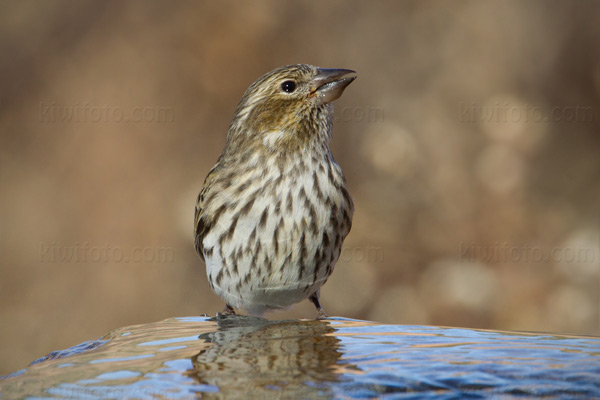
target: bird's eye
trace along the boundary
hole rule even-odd
[[[291,80],[286,80],[288,81],[284,81],[281,85],[281,88],[284,92],[289,93],[293,93],[296,88],[296,84],[295,82]]]

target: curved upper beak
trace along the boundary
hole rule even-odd
[[[318,73],[311,82],[312,89],[311,94],[316,96],[319,104],[323,104],[331,102],[339,98],[342,94],[344,90],[351,82],[355,80],[357,76],[355,71],[346,69],[333,69],[317,68]]]

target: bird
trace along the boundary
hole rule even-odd
[[[195,206],[195,250],[205,264],[209,286],[225,303],[225,309],[219,315],[235,314],[237,308],[255,316],[262,316],[267,312],[288,308],[308,298],[317,309],[317,319],[328,318],[320,302],[320,290],[330,276],[341,253],[343,241],[351,230],[354,207],[342,169],[334,159],[330,147],[333,125],[333,101],[340,97],[348,85],[357,78],[356,72],[348,69],[320,68],[306,63],[279,67],[263,75],[248,87],[237,106],[228,130],[225,147],[206,177]]]

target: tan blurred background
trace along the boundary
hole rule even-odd
[[[38,356],[94,338],[120,326],[219,311],[224,304],[209,290],[203,266],[193,250],[193,205],[204,178],[220,153],[234,108],[249,83],[278,65],[297,63],[356,69],[360,77],[336,104],[333,152],[345,171],[356,206],[354,225],[335,273],[323,290],[323,303],[331,315],[405,324],[433,324],[485,328],[600,334],[600,1],[499,1],[422,1],[398,2],[294,1],[213,2],[25,1],[0,3],[0,182],[0,375],[23,367]],[[271,317],[315,317],[314,308],[306,301],[288,312]]]

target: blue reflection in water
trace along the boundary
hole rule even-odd
[[[169,399],[220,398],[298,398],[319,399],[342,398],[420,398],[453,399],[478,398],[600,398],[600,338],[487,331],[465,329],[417,326],[385,325],[340,318],[323,321],[275,321],[243,316],[231,316],[218,319],[195,317],[171,319],[152,324],[124,328],[110,333],[100,340],[87,342],[42,358],[23,370],[0,378],[0,398],[70,398],[95,399],[104,398]]]
[[[154,355],[152,354],[142,354],[144,355],[131,356],[127,357],[105,358],[101,359],[93,360],[90,361],[91,364],[104,363],[114,363],[126,361],[140,360],[141,359],[154,357]]]
[[[376,326],[341,327],[338,331],[344,361],[359,368],[361,373],[351,375],[351,379],[341,384],[343,392],[352,392],[359,396],[389,393],[405,393],[410,398],[410,392],[420,392],[420,397],[426,392],[437,395],[444,391],[449,398],[457,397],[498,395],[564,397],[574,396],[595,397],[600,395],[600,341],[596,338],[573,338],[544,335],[533,335],[446,328],[380,325]]]
[[[141,346],[154,346],[171,344],[190,341],[194,341],[198,339],[197,335],[195,336],[185,337],[173,338],[169,339],[159,340],[145,342],[138,344]]]

